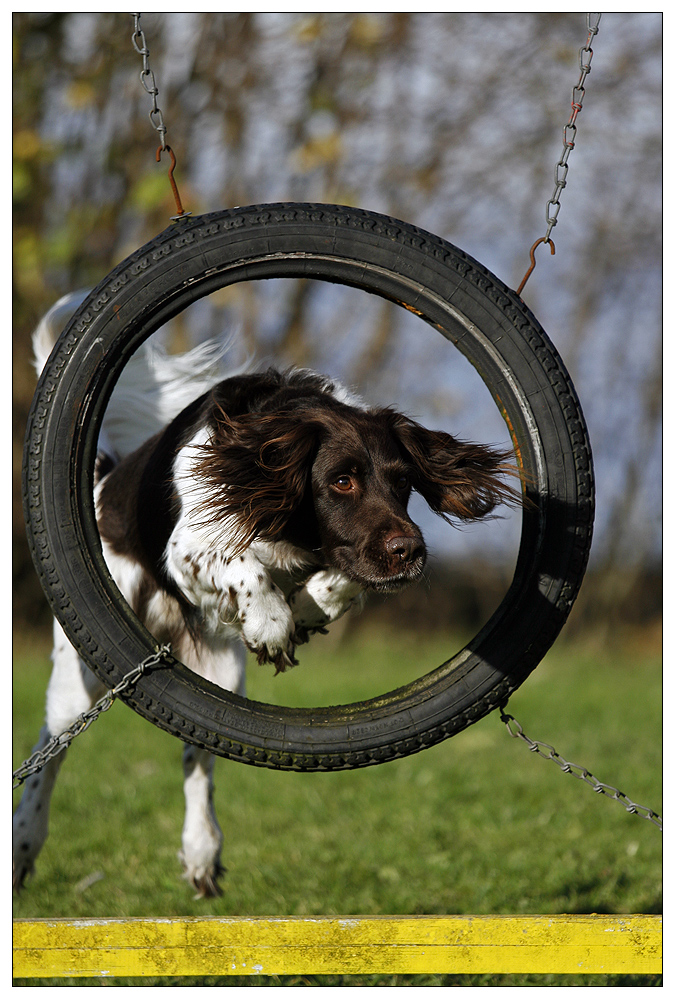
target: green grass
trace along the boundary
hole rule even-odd
[[[657,828],[531,752],[522,741],[511,739],[496,712],[446,743],[409,758],[365,770],[330,774],[286,774],[219,760],[216,773],[216,805],[225,838],[223,858],[228,870],[220,900],[194,900],[177,861],[182,821],[181,745],[118,702],[73,744],[54,793],[50,838],[22,895],[14,901],[16,917],[363,914],[661,913],[661,836]],[[511,700],[509,709],[530,737],[552,744],[567,759],[588,768],[601,781],[618,787],[636,802],[661,812],[661,668],[658,644],[637,643],[620,651],[560,642]],[[458,649],[460,638],[360,635],[358,639],[316,638],[303,653],[299,668],[275,679],[270,668],[251,667],[250,696],[286,704],[323,704],[349,701],[388,690],[437,665]],[[116,980],[112,985],[660,985],[657,977],[507,976],[349,977]],[[14,672],[14,765],[28,757],[41,723],[49,663],[45,643],[17,642]],[[67,980],[40,980],[43,985],[67,985]],[[71,980],[72,985],[100,984],[99,980]]]

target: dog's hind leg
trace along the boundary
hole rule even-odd
[[[217,896],[221,894],[219,879],[224,870],[221,863],[222,833],[216,816],[213,799],[213,774],[215,759],[210,752],[192,745],[186,745],[183,752],[184,787],[186,811],[182,835],[182,847],[179,856],[184,868],[185,877],[196,890],[196,898]],[[246,648],[237,640],[213,640],[205,639],[196,644],[186,642],[182,658],[184,663],[197,673],[223,688],[244,695]]]
[[[46,723],[42,728],[35,750],[43,749],[52,737],[65,731],[83,711],[87,711],[103,693],[105,688],[85,665],[68,641],[59,625],[55,622],[53,659],[54,664],[47,695]],[[27,876],[33,871],[35,861],[47,838],[51,797],[58,773],[65,756],[65,750],[47,761],[41,770],[27,778],[22,797],[13,819],[13,885],[17,891],[21,889]]]
[[[182,846],[179,857],[184,867],[185,877],[196,890],[196,899],[221,895],[219,879],[224,870],[220,860],[223,837],[215,812],[213,802],[213,773],[215,758],[209,751],[186,744],[183,753],[184,787],[186,809],[182,837]]]
[[[35,860],[47,837],[49,809],[52,793],[57,775],[65,755],[65,749],[47,762],[39,772],[27,778],[21,800],[13,818],[13,887],[18,893],[23,887],[26,877],[33,872]],[[41,730],[34,752],[43,749],[52,736],[45,724]]]

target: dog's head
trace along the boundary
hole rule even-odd
[[[257,538],[288,541],[315,554],[325,564],[337,567],[365,588],[389,592],[421,577],[427,555],[422,533],[406,511],[412,490],[421,494],[434,512],[450,520],[472,521],[487,516],[500,502],[515,503],[519,497],[501,478],[511,472],[505,455],[482,445],[463,443],[443,431],[431,431],[393,409],[367,410],[345,404],[329,396],[287,399],[281,409],[247,413],[233,419],[221,412],[214,437],[201,462],[201,469],[218,489],[218,499],[209,510],[211,518],[235,518],[243,546]]]

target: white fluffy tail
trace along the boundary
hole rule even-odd
[[[73,314],[89,293],[87,289],[65,295],[59,299],[50,309],[41,320],[34,332],[32,341],[34,356],[34,363],[38,376],[42,371],[60,334]]]
[[[222,344],[212,341],[206,342],[181,355],[169,355],[162,346],[147,342],[134,354],[123,371],[113,393],[104,418],[103,431],[120,459],[135,450],[149,438],[164,427],[188,405],[224,378],[236,372],[226,370],[225,359],[231,344],[229,340]]]
[[[126,365],[117,383],[105,413],[99,448],[115,459],[124,458],[160,430],[188,405],[222,379],[245,371],[249,363],[228,371],[225,360],[232,343],[232,336],[224,342],[208,341],[181,355],[171,355],[157,343],[145,342]],[[70,317],[88,294],[87,290],[63,296],[41,320],[33,335],[34,364],[39,374]]]

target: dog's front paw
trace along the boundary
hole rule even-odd
[[[295,635],[296,644],[301,645],[306,644],[310,639],[312,635],[319,634],[328,634],[328,628],[319,625],[311,626],[306,626],[297,623],[294,635]]]
[[[284,672],[289,668],[297,665],[298,661],[295,657],[295,646],[304,640],[298,640],[294,632],[294,636],[290,639],[286,649],[277,652],[271,651],[267,645],[259,647],[249,647],[251,652],[255,655],[259,664],[272,663],[275,667],[275,675]]]
[[[298,640],[295,634],[295,625],[292,613],[280,589],[272,583],[266,592],[254,594],[248,593],[240,598],[239,611],[243,639],[248,648],[257,657],[259,664],[272,663],[276,669],[276,673],[284,672],[288,667],[296,666],[295,649]]]
[[[341,617],[345,612],[359,600],[362,590],[360,585],[350,580],[339,570],[331,568],[313,574],[304,584],[289,595],[288,602],[293,614],[297,636],[303,641],[307,641],[310,635],[316,632],[325,633],[327,625]]]

